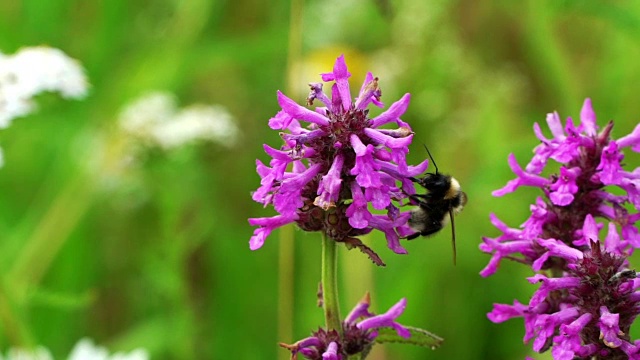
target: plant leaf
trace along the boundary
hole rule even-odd
[[[354,248],[358,248],[361,252],[367,255],[372,262],[378,266],[382,267],[386,266],[385,264],[377,254],[374,250],[365,245],[362,241],[356,238],[348,237],[343,241],[348,249],[350,250]]]
[[[444,340],[444,339],[426,330],[414,327],[404,326],[411,332],[411,337],[407,338],[404,338],[398,335],[394,329],[390,328],[381,328],[377,329],[378,335],[375,339],[375,343],[397,343],[410,344],[430,348],[434,350],[440,346]]]

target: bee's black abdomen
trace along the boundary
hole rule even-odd
[[[420,207],[412,211],[411,216],[408,222],[409,226],[416,231],[414,238],[419,235],[426,236],[434,234],[443,228],[445,221],[445,217],[448,212],[448,208],[446,206],[431,206],[435,204],[430,204],[422,202]]]

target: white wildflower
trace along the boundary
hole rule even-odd
[[[236,142],[238,135],[238,129],[228,111],[221,106],[199,105],[192,105],[183,109],[178,109],[174,95],[163,92],[154,92],[140,98],[129,105],[122,112],[120,118],[120,126],[126,132],[148,143],[167,149],[172,149],[199,140],[213,141],[226,146],[231,146]]]
[[[68,358],[68,360],[146,360],[150,358],[145,349],[136,349],[128,353],[119,352],[110,355],[106,348],[94,345],[90,339],[84,338],[79,341],[75,346]]]
[[[0,360],[53,360],[52,356],[46,348],[40,346],[32,350],[20,349],[16,348],[12,348],[7,351],[6,356],[0,355]]]
[[[165,92],[153,92],[136,100],[128,105],[121,113],[119,122],[122,129],[130,134],[140,138],[147,138],[149,135],[158,124],[168,122],[172,119],[176,111],[176,99],[172,94]]]
[[[81,65],[75,60],[67,56],[59,49],[44,47],[23,48],[12,56],[0,54],[0,128],[6,128],[14,118],[26,115],[35,109],[31,99],[34,95],[44,92],[58,92],[65,98],[81,98],[85,96],[87,91],[87,81]]]
[[[149,356],[146,350],[139,348],[128,353],[118,352],[110,355],[106,348],[94,345],[90,339],[84,338],[79,341],[74,347],[67,359],[68,360],[148,360]],[[53,360],[52,356],[46,348],[39,346],[33,350],[29,350],[13,348],[9,349],[4,357],[0,352],[0,360]]]
[[[218,106],[193,105],[178,112],[171,121],[158,124],[152,131],[152,135],[161,146],[165,148],[174,148],[197,139],[214,141],[224,145],[230,145],[235,142],[237,135],[237,129],[232,120],[231,116],[223,107]]]

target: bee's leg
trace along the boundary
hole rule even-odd
[[[415,194],[411,195],[409,195],[410,200],[414,201],[414,202],[419,204],[425,202],[425,201],[428,197],[427,195]]]
[[[434,234],[441,230],[444,226],[442,222],[431,221],[427,220],[426,222],[420,224],[417,230],[419,229],[419,231],[406,237],[407,240],[411,240],[416,238],[420,236],[429,236]]]

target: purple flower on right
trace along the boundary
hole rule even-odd
[[[640,310],[640,280],[629,266],[627,259],[640,244],[640,235],[635,224],[640,218],[640,167],[627,172],[622,165],[624,147],[640,153],[640,125],[636,126],[632,133],[616,140],[611,138],[612,121],[599,130],[590,99],[585,99],[577,127],[569,117],[564,125],[557,113],[547,114],[547,122],[553,138],[546,138],[538,124],[534,124],[534,131],[541,143],[534,150],[534,157],[523,170],[512,153],[509,158],[509,165],[517,177],[492,195],[501,196],[514,191],[521,186],[539,187],[543,193],[531,206],[531,216],[518,228],[511,228],[492,214],[491,221],[503,234],[495,238],[484,237],[479,249],[493,256],[481,273],[484,277],[494,274],[503,258],[530,266],[537,274],[527,279],[532,284],[541,283],[527,305],[514,300],[513,305],[496,304],[488,316],[491,321],[498,323],[516,317],[524,318],[525,329],[524,342],[534,339],[532,349],[541,353],[550,349],[554,359],[640,359],[640,340],[630,340],[629,330]],[[550,159],[559,163],[559,173],[542,175]],[[606,236],[600,236],[600,229],[607,227]]]

